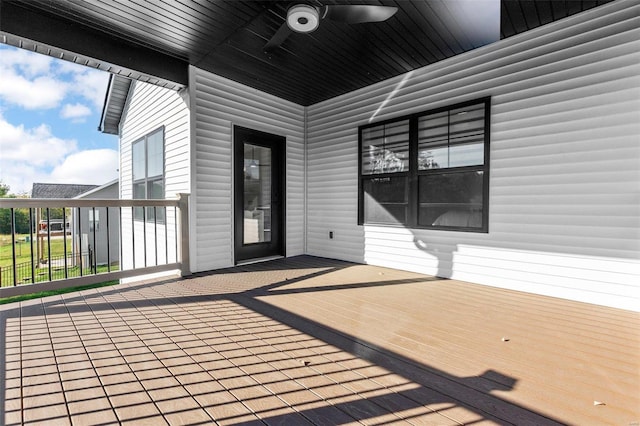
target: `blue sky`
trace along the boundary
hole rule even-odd
[[[0,44],[0,181],[9,185],[11,193],[20,194],[30,192],[33,182],[56,183],[102,184],[118,178],[118,140],[116,136],[103,134],[97,130],[99,123],[108,81],[108,73],[25,50]]]

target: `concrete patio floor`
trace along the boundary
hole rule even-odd
[[[303,256],[196,275],[190,278],[124,284],[0,306],[2,357],[0,396],[3,401],[0,424],[152,424],[292,424],[401,424],[440,425],[473,424],[598,424],[637,425],[640,420],[640,314],[388,269]]]

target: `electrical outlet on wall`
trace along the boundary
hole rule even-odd
[[[329,239],[333,239],[334,237],[334,233],[333,231],[329,231]]]

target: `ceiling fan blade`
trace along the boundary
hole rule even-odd
[[[289,27],[285,21],[280,27],[277,31],[267,43],[264,47],[264,52],[270,52],[278,48],[289,36],[293,31]]]
[[[321,17],[344,23],[353,24],[385,21],[394,15],[398,11],[398,7],[371,5],[327,5],[322,7],[320,14]]]

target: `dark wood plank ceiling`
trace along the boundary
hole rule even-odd
[[[264,52],[264,45],[284,22],[288,8],[299,1],[143,0],[0,0],[0,41],[12,44],[25,43],[35,49],[38,43],[123,67],[134,78],[149,75],[177,83],[175,87],[186,84],[186,66],[190,64],[302,105],[310,105],[473,49],[501,38],[509,37],[603,4],[612,0],[457,0],[453,1],[435,0],[409,1],[397,0],[348,1],[344,0],[311,0],[310,4],[375,4],[399,7],[398,13],[384,23],[350,25],[322,20],[319,29],[310,34],[293,34],[277,49],[269,53]]]

